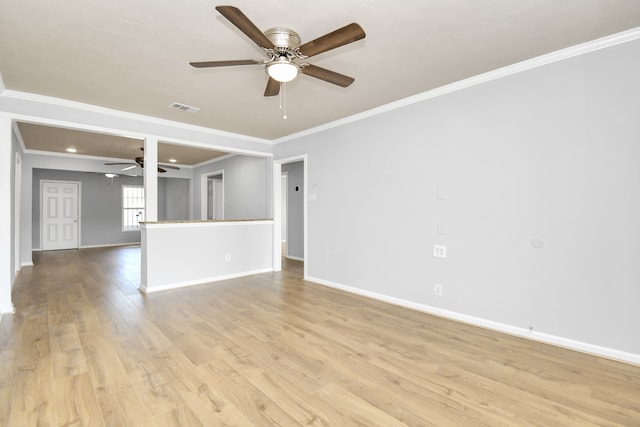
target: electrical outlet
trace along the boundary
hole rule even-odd
[[[435,257],[446,258],[447,256],[447,250],[446,246],[438,245],[434,245],[433,248],[433,256]]]
[[[434,284],[434,295],[441,297],[443,296],[443,286],[440,284]]]
[[[225,261],[231,261],[231,255],[230,253],[226,253],[225,256]]]

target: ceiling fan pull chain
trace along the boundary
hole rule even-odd
[[[282,88],[283,106],[283,119],[287,119],[287,114],[286,95],[286,83],[281,83]]]

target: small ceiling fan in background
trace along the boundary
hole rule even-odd
[[[134,158],[134,162],[119,163],[121,162],[104,163],[104,165],[125,165],[128,167],[123,168],[122,171],[129,170],[139,166],[139,167],[144,168],[144,156]],[[180,170],[180,168],[172,165],[158,164],[157,172],[162,173],[168,172],[166,169]],[[141,151],[144,151],[144,148],[140,148]]]
[[[193,67],[200,68],[246,65],[264,65],[269,78],[265,89],[264,96],[274,96],[279,94],[282,83],[292,81],[300,73],[343,87],[349,86],[356,79],[318,66],[303,62],[298,63],[297,60],[302,60],[350,43],[365,38],[365,33],[358,23],[352,23],[311,41],[301,44],[300,36],[293,30],[282,27],[276,27],[263,32],[254,25],[252,21],[237,8],[232,6],[216,6],[216,10],[220,13],[255,43],[267,53],[269,59],[263,60],[238,60],[190,62]]]

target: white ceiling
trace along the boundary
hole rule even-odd
[[[368,34],[365,39],[310,58],[309,62],[356,78],[355,83],[346,89],[303,75],[287,85],[288,120],[282,119],[278,97],[264,98],[263,94],[267,78],[261,65],[194,70],[188,61],[266,58],[263,52],[213,8],[218,4],[207,0],[120,0],[98,1],[74,0],[1,0],[0,5],[0,73],[7,89],[66,99],[271,140],[334,121],[453,82],[577,44],[640,26],[640,1],[632,0],[296,0],[232,1],[262,30],[281,25],[299,32],[303,43],[352,22],[358,22]],[[194,115],[168,107],[175,101],[201,109]]]

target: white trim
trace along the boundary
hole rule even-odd
[[[484,73],[446,85],[378,107],[344,118],[279,138],[273,140],[274,145],[293,140],[361,120],[427,100],[519,73],[592,52],[624,43],[640,39],[640,26],[636,28],[611,35],[546,54]]]
[[[24,154],[27,150],[22,136],[16,121],[14,119],[12,122],[12,126],[14,133],[16,136],[18,140],[21,149]]]
[[[191,167],[196,168],[211,164],[234,157],[238,155],[237,153],[230,153],[223,156],[217,157],[213,159],[209,160],[196,164]],[[272,154],[271,157],[273,156]]]
[[[280,236],[285,235],[285,238],[281,240],[286,244],[288,237],[288,205],[289,201],[288,188],[289,179],[288,175],[288,171],[281,171],[281,176],[280,180],[281,184],[280,188],[282,189],[280,196],[281,196],[281,202],[280,207],[286,209],[286,213],[281,211],[281,217],[280,224],[281,228],[280,232]],[[285,246],[286,250],[286,254],[288,254],[288,246]],[[284,181],[284,187],[283,184],[283,179]]]
[[[88,245],[84,245],[79,247],[79,249],[103,248],[109,247],[113,247],[134,246],[139,246],[142,244],[139,242],[130,242],[126,243],[118,243],[108,244]],[[139,230],[134,230],[137,231],[141,231]]]
[[[21,204],[22,196],[22,175],[23,163],[21,151],[15,151],[14,178],[14,239],[14,277],[20,272],[21,252],[21,227],[22,217],[21,212],[22,208]],[[13,282],[12,284],[12,290],[13,288]]]
[[[212,220],[199,220],[180,222],[166,221],[168,222],[148,222],[141,224],[141,229],[177,228],[189,228],[204,227],[217,226],[219,227],[245,225],[258,225],[273,224],[273,219],[264,219],[262,220],[224,220],[220,221]]]
[[[80,159],[115,162],[115,161],[128,162],[135,163],[129,158],[118,158],[98,156],[91,155],[77,154],[72,154],[60,152],[44,151],[40,150],[26,149],[23,150],[24,154],[31,154],[36,155],[58,157]],[[185,169],[192,169],[197,166],[192,165],[188,165],[177,163],[172,163],[171,166],[179,166]],[[106,166],[120,166],[118,165],[103,165]],[[231,154],[234,156],[237,154]]]
[[[34,263],[32,262],[25,262],[21,264],[21,268],[24,267],[30,267],[34,266]]]
[[[6,89],[6,87],[3,80],[1,73],[0,74],[0,93],[4,92]]]
[[[158,145],[158,138],[149,136],[144,139],[144,162],[146,169],[143,175],[144,211],[144,216],[145,220],[154,221],[158,221]]]
[[[304,262],[304,258],[293,256],[287,254],[285,257],[287,259],[298,261],[300,261]]]
[[[0,321],[2,318],[2,316],[10,314],[15,314],[15,307],[12,302],[11,304],[10,311],[0,311]]]
[[[259,274],[268,273],[274,270],[271,268],[264,268],[266,269],[261,269],[219,276],[208,278],[182,282],[179,282],[171,284],[156,286],[149,288],[144,288],[140,287],[139,291],[146,294],[162,291],[199,285],[242,277]]]
[[[305,280],[310,282],[381,301],[398,306],[423,312],[456,321],[512,335],[585,353],[633,364],[640,365],[640,354],[635,354],[575,340],[567,338],[530,330],[527,328],[519,327],[452,311],[365,290],[314,277],[306,277]]]
[[[130,159],[96,156],[91,155],[77,154],[64,153],[60,152],[44,151],[40,150],[27,149],[23,152],[26,154],[55,157],[72,158],[91,160],[108,161],[115,161],[134,162]]]
[[[271,209],[274,222],[272,229],[273,233],[272,240],[272,266],[274,271],[278,272],[282,270],[282,246],[279,242],[282,234],[282,187],[278,177],[282,176],[281,164],[277,161],[273,161],[272,166],[272,209]]]
[[[265,144],[272,144],[269,140],[261,138],[238,134],[200,126],[139,114],[122,111],[74,101],[37,94],[12,90],[3,90],[1,95],[9,98],[55,105],[63,107],[76,109],[123,118],[131,119],[149,123],[183,129],[189,131],[195,131],[213,135],[226,137]]]

